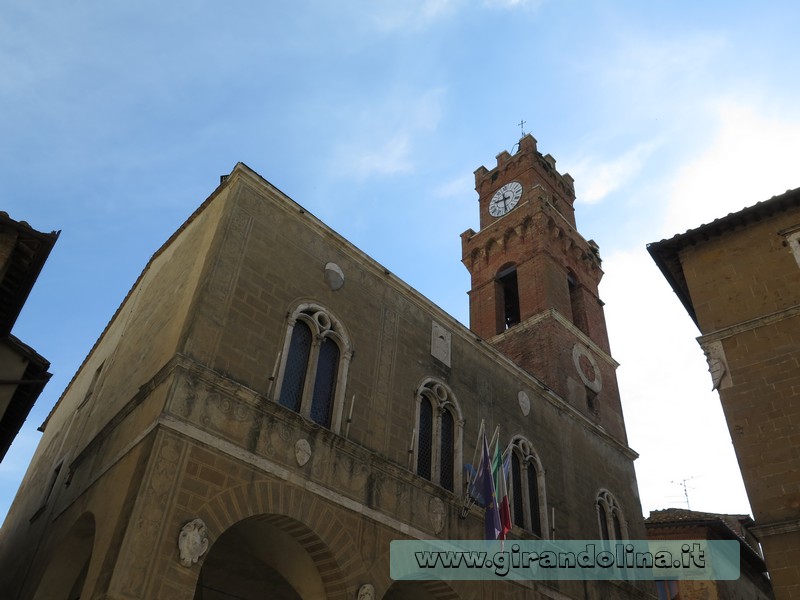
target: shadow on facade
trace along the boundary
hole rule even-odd
[[[76,600],[82,596],[82,592],[92,555],[95,537],[95,519],[91,513],[86,513],[79,518],[55,550],[51,558],[42,580],[36,590],[33,600]]]

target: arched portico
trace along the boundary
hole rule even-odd
[[[459,596],[445,583],[440,581],[394,581],[383,596],[383,600],[458,600]]]
[[[278,600],[303,600],[329,597],[327,583],[321,575],[321,569],[326,572],[332,557],[317,536],[306,527],[290,518],[274,515],[260,515],[238,522],[223,533],[212,545],[200,571],[194,596],[195,600],[220,600],[234,598],[252,600],[268,597]]]
[[[82,593],[93,552],[95,537],[95,517],[90,513],[86,513],[77,519],[68,532],[55,548],[42,578],[33,596],[33,600],[76,600],[83,597]]]
[[[362,578],[364,573],[355,542],[350,533],[356,529],[355,517],[341,513],[327,502],[309,495],[300,496],[291,484],[263,481],[230,488],[210,501],[197,514],[208,526],[210,544],[208,550],[192,568],[198,570],[193,592],[196,600],[227,600],[234,598],[337,599],[346,600],[350,577]]]

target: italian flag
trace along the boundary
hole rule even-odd
[[[494,454],[492,462],[492,470],[495,486],[500,523],[501,528],[498,537],[501,540],[505,540],[507,534],[512,528],[510,509],[507,487],[507,476],[510,465],[510,453],[504,462],[499,445],[499,438],[495,442]]]

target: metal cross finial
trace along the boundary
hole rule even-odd
[[[521,129],[521,137],[524,137],[525,135],[524,128],[524,124],[527,123],[523,120],[521,120],[519,124],[519,125]]]

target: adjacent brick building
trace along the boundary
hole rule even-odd
[[[752,530],[760,540],[777,599],[800,598],[800,188],[658,243],[649,244],[648,249],[702,334],[698,340],[707,355],[714,388],[718,390],[756,523]]]
[[[671,508],[651,512],[645,523],[648,538],[652,540],[734,540],[739,544],[740,576],[735,580],[685,580],[658,582],[660,598],[680,600],[735,600],[739,599],[760,600],[773,600],[774,596],[763,559],[759,550],[758,542],[751,532],[753,521],[749,515],[734,515],[699,512],[686,509]]]
[[[643,539],[645,534],[633,465],[636,453],[628,447],[597,288],[601,273],[597,247],[580,236],[575,227],[571,178],[557,174],[552,157],[539,155],[534,138],[526,136],[516,154],[501,153],[496,168],[476,171],[482,230],[463,233],[464,261],[473,276],[470,331],[333,231],[241,163],[151,259],[49,416],[39,447],[4,526],[0,540],[0,595],[4,598],[343,598],[535,598],[628,599],[653,597],[654,589],[638,582],[400,582],[389,578],[389,542],[395,539],[482,539],[483,511],[473,506],[464,517],[464,463],[471,461],[481,421],[512,449],[511,500],[514,523],[511,538]]]

